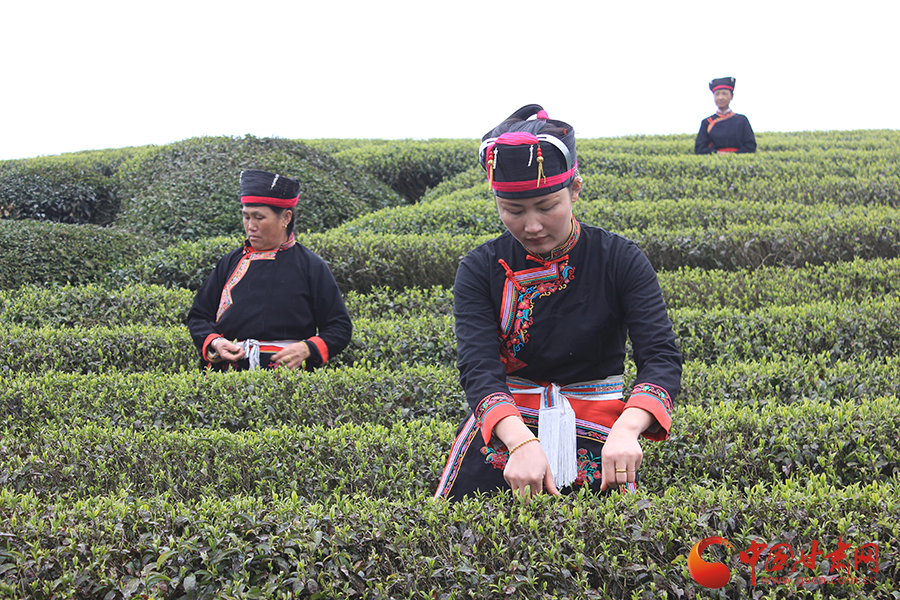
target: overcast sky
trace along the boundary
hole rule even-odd
[[[291,138],[478,138],[521,105],[541,103],[552,117],[570,122],[582,138],[646,134],[696,133],[701,119],[715,110],[707,84],[713,77],[737,77],[733,109],[748,116],[755,132],[900,128],[897,27],[900,22],[900,2],[893,0],[842,2],[749,1],[745,2],[558,0],[359,1],[355,0],[159,1],[155,2],[30,0],[4,3],[0,28],[0,160],[75,151],[168,143],[202,135],[252,135]]]

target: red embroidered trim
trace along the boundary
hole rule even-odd
[[[540,185],[536,187],[533,179],[523,182],[503,182],[493,181],[493,189],[502,192],[518,192],[551,187],[564,182],[573,175],[578,165],[561,174],[547,178],[542,178]]]
[[[244,204],[262,204],[274,206],[281,208],[291,208],[296,206],[299,200],[299,196],[289,199],[274,198],[259,196],[242,196],[240,201]]]
[[[663,406],[668,414],[673,413],[673,405],[671,397],[665,389],[654,384],[646,383],[635,384],[632,391],[632,395],[639,393],[644,393],[654,396]]]
[[[327,362],[329,355],[328,348],[324,341],[318,336],[314,336],[305,340],[306,342],[310,342],[315,345],[319,352],[321,356],[323,364]]]

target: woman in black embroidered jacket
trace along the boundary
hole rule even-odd
[[[199,353],[201,368],[220,370],[282,366],[290,369],[305,368],[309,370],[321,365],[346,347],[351,337],[352,324],[337,284],[326,263],[314,253],[296,242],[293,231],[300,186],[298,181],[272,173],[247,169],[241,173],[240,182],[243,226],[247,237],[244,246],[224,255],[198,292],[188,317],[188,328]]]
[[[681,359],[654,270],[640,248],[625,238],[577,221],[571,211],[583,186],[578,175],[574,132],[569,124],[551,119],[538,104],[521,108],[483,138],[478,158],[487,171],[500,216],[509,231],[469,252],[460,265],[454,287],[458,366],[471,413],[459,430],[435,495],[456,500],[478,491],[486,492],[509,488],[527,498],[531,494],[585,485],[600,492],[614,487],[633,491],[642,457],[639,436],[662,441],[671,427],[672,400],[680,390]],[[626,336],[630,337],[638,373],[626,402],[623,397]]]

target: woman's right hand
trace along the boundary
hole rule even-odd
[[[224,338],[217,338],[211,341],[210,343],[222,359],[230,362],[234,362],[245,357],[245,353],[241,346],[233,343]]]
[[[560,495],[553,481],[552,472],[545,454],[538,441],[534,441],[523,444],[510,454],[503,472],[504,477],[515,494],[521,496],[527,501],[531,496],[545,491],[551,495]],[[536,437],[518,417],[511,416],[503,419],[495,425],[494,432],[504,443],[509,448],[515,448],[519,443]]]

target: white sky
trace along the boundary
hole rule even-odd
[[[551,116],[573,124],[579,137],[692,133],[715,108],[706,82],[715,77],[734,76],[738,80],[732,108],[748,116],[755,131],[780,131],[900,128],[897,32],[900,10],[898,0],[700,2],[693,0],[522,0],[384,1],[336,0],[177,1],[31,0],[3,3],[0,20],[0,160],[73,151],[168,143],[202,135],[251,135],[290,138],[478,138],[523,104],[541,103]]]

